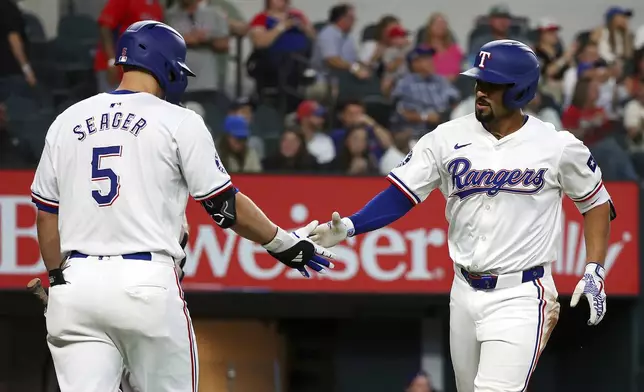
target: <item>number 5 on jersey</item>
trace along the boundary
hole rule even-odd
[[[109,181],[109,190],[106,194],[102,194],[99,190],[92,190],[92,196],[99,206],[100,207],[104,207],[111,206],[118,197],[120,188],[120,178],[112,169],[103,167],[107,164],[103,158],[116,157],[120,157],[122,152],[122,146],[118,145],[118,146],[94,147],[91,165],[92,165],[92,181]]]

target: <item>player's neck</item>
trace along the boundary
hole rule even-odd
[[[520,110],[508,117],[503,118],[491,121],[491,122],[484,124],[484,127],[494,136],[498,139],[500,139],[513,133],[522,128],[525,122],[526,118],[525,114]]]
[[[154,77],[144,72],[136,71],[130,71],[125,73],[124,74],[122,80],[117,90],[127,90],[137,92],[145,92],[161,98],[163,97],[163,91]]]

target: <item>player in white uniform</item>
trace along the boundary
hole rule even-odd
[[[331,247],[348,237],[382,227],[401,217],[415,205],[426,199],[432,190],[439,189],[446,199],[446,217],[449,223],[448,245],[455,272],[450,301],[450,347],[458,392],[517,392],[526,390],[532,373],[559,315],[558,295],[551,274],[551,265],[559,256],[557,251],[562,229],[562,198],[564,194],[571,198],[585,218],[585,238],[588,264],[584,275],[575,289],[571,304],[575,306],[582,295],[591,303],[589,325],[595,325],[601,321],[606,311],[603,264],[606,253],[610,222],[615,215],[610,197],[602,182],[601,171],[587,148],[569,132],[555,130],[552,125],[523,114],[522,109],[536,94],[540,72],[538,59],[529,47],[517,41],[499,40],[483,45],[474,67],[463,74],[477,79],[475,113],[443,124],[421,138],[406,158],[387,176],[392,185],[372,200],[359,212],[343,219],[336,211],[328,223],[318,226],[310,238],[322,246]]]
[[[122,65],[125,73],[117,91],[92,97],[72,106],[56,119],[47,133],[45,146],[32,186],[32,198],[38,208],[37,227],[40,250],[49,274],[50,285],[47,318],[48,343],[62,392],[117,392],[123,368],[129,370],[132,384],[142,392],[195,392],[198,384],[198,361],[194,332],[175,266],[185,255],[179,241],[188,194],[198,200],[221,228],[230,228],[244,238],[262,244],[275,259],[309,277],[307,267],[319,272],[332,265],[326,258],[334,257],[332,253],[312,243],[307,237],[315,224],[289,234],[272,223],[254,203],[234,187],[216,152],[213,140],[200,115],[177,105],[192,73],[185,64],[186,48],[183,38],[173,29],[159,22],[144,21],[133,24],[119,39],[117,64]]]

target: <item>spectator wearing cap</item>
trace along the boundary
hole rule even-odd
[[[340,127],[332,131],[330,135],[334,142],[336,154],[341,150],[346,136],[350,129],[357,127],[363,127],[367,132],[367,141],[369,152],[375,157],[379,159],[392,144],[392,137],[389,131],[378,123],[365,112],[365,108],[362,102],[358,100],[347,100],[341,104],[338,111],[339,113],[338,119],[340,123]]]
[[[591,34],[590,39],[598,45],[599,54],[606,62],[611,63],[619,59],[625,60],[632,58],[634,50],[634,38],[629,26],[629,19],[633,14],[632,10],[617,6],[613,6],[608,9],[605,14],[605,25],[594,30]]]
[[[369,66],[376,75],[382,76],[386,71],[384,65],[392,62],[395,58],[396,63],[391,65],[394,69],[388,71],[392,72],[404,64],[404,54],[409,44],[408,36],[409,32],[402,27],[398,18],[392,15],[385,15],[380,20],[376,26],[374,39],[364,41],[361,45],[359,56],[361,63]]]
[[[263,162],[264,171],[283,172],[315,172],[319,168],[315,158],[307,150],[303,136],[296,130],[290,129],[283,132],[280,139],[279,150],[276,154],[268,157]]]
[[[228,115],[238,115],[244,117],[250,125],[253,123],[253,118],[256,107],[257,106],[256,101],[249,97],[241,96],[232,101],[229,107]],[[257,152],[260,160],[264,157],[265,151],[265,146],[264,141],[261,137],[254,135],[250,135],[248,139],[248,146]]]
[[[352,5],[346,4],[339,4],[332,7],[329,12],[329,23],[320,31],[314,44],[312,59],[312,64],[322,77],[329,74],[333,71],[350,71],[357,79],[366,79],[371,76],[370,68],[359,62],[358,50],[355,42],[353,38],[350,34],[356,20],[355,9]]]
[[[469,44],[468,58],[473,60],[476,56],[483,45],[491,41],[502,39],[513,39],[528,44],[530,43],[526,36],[513,33],[510,28],[511,28],[512,16],[508,6],[504,4],[499,4],[491,7],[488,14],[488,29],[481,34],[474,36]]]
[[[435,50],[434,59],[435,72],[453,82],[460,74],[464,57],[463,51],[455,41],[445,15],[440,13],[434,13],[429,17],[421,44],[425,46],[431,47]]]
[[[335,157],[335,147],[332,138],[323,132],[324,118],[326,111],[318,102],[307,100],[300,103],[296,112],[296,117],[297,123],[308,153],[315,157],[318,164],[323,165],[330,163]]]
[[[579,51],[576,57],[575,66],[570,68],[564,72],[563,79],[563,108],[567,107],[571,103],[574,91],[578,80],[586,78],[593,78],[601,73],[605,64],[599,55],[597,44],[589,40]]]
[[[228,101],[219,90],[219,83],[218,54],[227,54],[229,50],[229,26],[225,15],[220,9],[199,0],[180,0],[167,11],[166,22],[182,34],[188,47],[186,59],[187,64],[194,72],[196,76],[188,85],[186,89],[186,99],[200,102],[209,101],[219,105],[227,106]]]
[[[574,66],[574,57],[578,48],[578,44],[576,40],[564,51],[558,34],[561,26],[552,19],[541,19],[537,26],[537,43],[535,48],[535,52],[540,62],[542,78],[542,88],[555,98],[559,102],[561,102],[562,96],[562,81],[564,73],[569,67]]]
[[[433,57],[435,53],[432,47],[418,46],[408,54],[408,61],[411,71],[397,82],[391,96],[396,103],[396,112],[394,116],[394,122],[400,122],[406,126],[413,128],[415,132],[415,137],[419,137],[447,119],[451,110],[459,101],[460,95],[457,89],[445,78],[434,73]]]
[[[393,144],[384,154],[380,160],[379,165],[380,173],[386,175],[400,163],[409,152],[415,143],[412,139],[414,131],[410,128],[401,126],[392,128]]]
[[[261,172],[262,170],[260,159],[256,151],[248,145],[248,139],[250,135],[249,123],[243,116],[232,115],[225,118],[224,125],[224,134],[220,139],[217,146],[217,150],[224,165],[227,171],[234,173],[237,172]]]

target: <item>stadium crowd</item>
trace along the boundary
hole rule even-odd
[[[539,93],[525,111],[572,133],[589,146],[608,180],[640,181],[644,176],[644,25],[637,30],[628,24],[633,11],[616,6],[605,9],[605,24],[581,33],[566,47],[559,36],[560,26],[552,19],[533,21],[513,15],[507,5],[496,5],[473,23],[468,42],[458,42],[446,16],[435,12],[416,32],[411,31],[394,15],[384,15],[360,32],[352,31],[360,10],[348,3],[333,5],[325,19],[323,15],[306,15],[288,0],[266,0],[263,8],[248,23],[229,14],[226,9],[207,0],[176,0],[165,8],[158,0],[108,0],[97,22],[85,16],[71,14],[61,19],[56,39],[47,41],[36,16],[21,12],[11,1],[1,2],[0,21],[5,40],[0,40],[0,51],[6,60],[0,66],[0,163],[4,168],[36,165],[48,125],[58,113],[79,100],[98,92],[114,90],[122,73],[113,63],[122,53],[114,53],[115,39],[129,24],[143,18],[163,20],[183,34],[189,47],[187,63],[198,76],[191,80],[183,104],[202,115],[214,137],[223,162],[230,172],[330,172],[349,175],[385,174],[398,164],[420,137],[443,122],[474,111],[473,83],[458,73],[470,65],[481,46],[490,40],[508,38],[530,43],[542,63],[542,76]],[[222,88],[233,42],[246,38],[251,47],[250,54],[237,62],[254,82],[253,95],[232,97]]]

